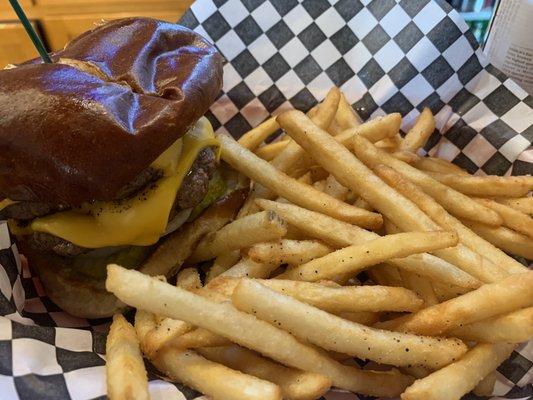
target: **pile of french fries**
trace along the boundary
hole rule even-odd
[[[426,108],[404,138],[400,136],[401,115],[394,113],[362,123],[338,89],[332,88],[323,102],[305,114],[293,109],[266,121],[236,141],[225,133],[219,136],[222,160],[250,179],[250,192],[234,220],[200,237],[196,247],[188,241],[177,241],[157,256],[180,269],[174,286],[159,276],[151,276],[115,265],[108,266],[107,289],[126,304],[136,308],[134,328],[120,316],[115,317],[108,340],[108,382],[110,399],[145,399],[149,397],[143,355],[168,379],[180,382],[215,399],[277,399],[302,400],[319,398],[332,387],[366,395],[412,400],[459,399],[471,390],[480,395],[491,395],[498,366],[508,358],[517,344],[533,338],[533,273],[511,255],[533,260],[533,198],[527,196],[533,188],[533,177],[473,176],[446,160],[416,155],[436,128],[433,114]],[[196,265],[214,260],[202,282]],[[283,132],[274,142],[264,144],[266,139],[281,128]],[[205,213],[201,225],[209,227],[211,217]],[[355,360],[367,361],[363,368]]]

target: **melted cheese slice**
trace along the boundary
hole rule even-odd
[[[180,186],[198,154],[205,147],[218,145],[209,121],[204,117],[182,138],[177,141],[164,152],[152,163],[152,167],[162,170],[165,175],[156,182],[134,197],[122,201],[110,202],[99,202],[83,205],[78,209],[57,213],[34,220],[31,224],[31,229],[40,232],[45,232],[69,241],[77,245],[88,248],[95,248],[124,245],[135,245],[144,246],[156,243],[165,231],[171,209]]]

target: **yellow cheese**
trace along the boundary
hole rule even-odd
[[[14,201],[9,199],[5,199],[1,201],[0,202],[0,211],[9,206],[13,204],[17,203],[17,201]]]
[[[123,245],[137,245],[144,246],[156,243],[164,232],[166,228],[170,212],[180,185],[200,151],[204,148],[210,146],[218,146],[212,127],[206,118],[202,118],[184,137],[173,144],[152,163],[153,167],[163,170],[164,176],[148,188],[134,197],[120,202],[97,202],[93,204],[85,204],[78,209],[61,212],[37,219],[31,223],[31,227],[34,231],[45,232],[64,239],[82,247],[95,248]]]

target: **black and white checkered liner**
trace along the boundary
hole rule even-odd
[[[417,0],[329,0],[197,0],[180,22],[199,32],[215,43],[226,59],[223,92],[207,114],[217,131],[227,131],[237,137],[269,116],[288,108],[309,109],[334,85],[340,87],[363,119],[398,110],[404,117],[403,131],[407,130],[423,107],[430,107],[436,116],[437,128],[425,149],[427,153],[451,160],[473,173],[508,174],[533,173],[533,98],[485,60],[473,36],[460,16],[443,1]],[[0,399],[66,399],[81,400],[105,397],[104,348],[108,321],[79,319],[65,314],[46,297],[38,279],[10,241],[5,222],[0,225]],[[499,368],[499,379],[495,389],[496,398],[517,399],[533,399],[533,342],[518,347],[510,359]],[[151,373],[150,391],[153,399],[193,399],[200,395],[187,388],[167,383]],[[353,400],[366,397],[330,392],[324,398],[328,400]]]

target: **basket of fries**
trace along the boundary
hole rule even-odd
[[[290,400],[392,398],[407,400],[478,398],[524,399],[533,397],[533,272],[527,269],[533,254],[532,142],[533,116],[531,96],[487,62],[461,16],[442,1],[231,1],[197,0],[179,22],[213,41],[225,58],[223,92],[206,115],[217,132],[221,162],[238,172],[239,188],[246,196],[241,207],[221,223],[217,202],[180,230],[196,242],[169,239],[149,259],[143,273],[109,264],[105,288],[132,309],[109,320],[84,320],[66,315],[46,299],[32,270],[3,231],[0,276],[2,315],[0,319],[0,397],[8,399],[90,399],[108,395],[110,399],[186,398]],[[177,264],[177,275],[168,279],[157,275],[163,263]]]

